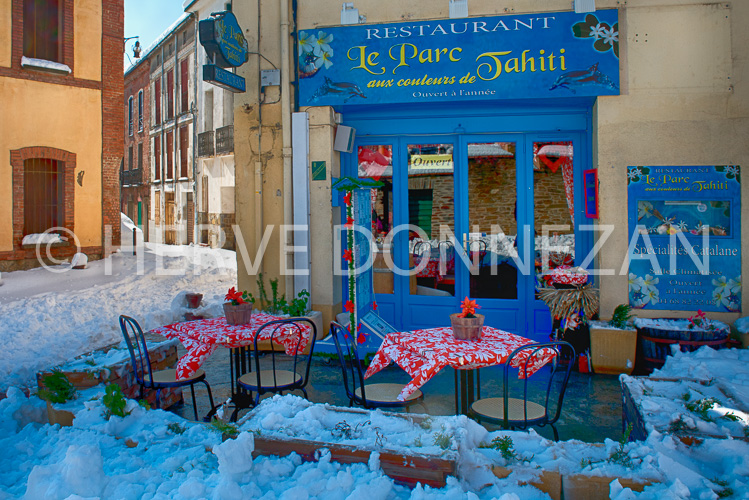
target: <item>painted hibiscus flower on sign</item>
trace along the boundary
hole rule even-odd
[[[575,37],[580,38],[591,38],[594,40],[593,47],[600,52],[606,52],[612,49],[615,56],[619,58],[618,22],[611,26],[604,22],[600,22],[595,14],[588,14],[583,22],[580,22],[573,25],[572,30]]]

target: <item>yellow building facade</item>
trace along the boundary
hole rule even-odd
[[[0,238],[0,271],[40,266],[35,244],[23,241],[28,235],[48,232],[61,235],[50,245],[49,256],[60,261],[80,250],[91,259],[100,258],[119,243],[119,171],[122,154],[122,105],[123,1],[103,1],[63,0],[48,2],[46,9],[22,0],[1,0],[0,5],[0,105],[3,118],[0,122]]]

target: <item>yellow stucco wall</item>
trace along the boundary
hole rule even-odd
[[[79,78],[101,81],[101,55],[102,33],[102,6],[100,1],[82,0],[76,0],[74,6],[74,24],[75,28],[74,47],[74,77]]]
[[[9,151],[25,147],[41,146],[58,148],[77,154],[76,176],[84,170],[83,185],[75,184],[75,231],[82,246],[97,246],[101,244],[101,199],[102,125],[100,92],[96,90],[68,87],[10,78],[0,78],[0,100],[3,117],[13,117],[12,120],[0,119],[0,150],[6,153],[0,157],[0,251],[12,251],[12,174]]]
[[[11,63],[11,39],[12,23],[11,8],[12,0],[0,0],[0,67],[10,67]]]

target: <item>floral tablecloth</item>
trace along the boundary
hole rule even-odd
[[[511,353],[517,348],[534,342],[529,339],[484,325],[481,339],[477,341],[459,340],[454,338],[452,328],[448,327],[391,333],[387,335],[365,374],[366,379],[387,366],[393,360],[413,378],[398,396],[399,400],[404,400],[446,366],[451,366],[457,369],[472,369],[505,363]],[[531,375],[555,357],[552,349],[544,349],[535,355],[528,365],[527,374],[520,370],[519,376],[523,378]],[[511,365],[515,367],[525,366],[529,353],[524,352],[514,358]]]
[[[253,344],[256,331],[265,324],[271,321],[283,319],[266,313],[253,311],[250,324],[241,325],[228,325],[224,317],[177,323],[153,329],[151,333],[158,334],[171,339],[177,338],[187,350],[186,354],[179,359],[176,370],[177,379],[182,379],[190,376],[196,372],[207,358],[220,346],[231,348],[236,348]],[[298,342],[295,332],[287,328],[283,328],[275,334],[274,340],[283,345],[287,354],[293,354]],[[299,350],[304,350],[309,341],[311,328],[307,324],[302,324],[304,335],[299,346]],[[262,331],[258,341],[269,341],[274,328],[267,328]]]

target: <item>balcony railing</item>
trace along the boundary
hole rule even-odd
[[[121,185],[137,185],[142,184],[143,180],[142,177],[143,169],[133,169],[131,170],[125,170],[121,171]]]
[[[216,129],[216,153],[220,155],[223,154],[230,154],[234,152],[233,130],[233,125],[223,127]]]
[[[214,131],[208,131],[198,135],[198,157],[214,156]]]

